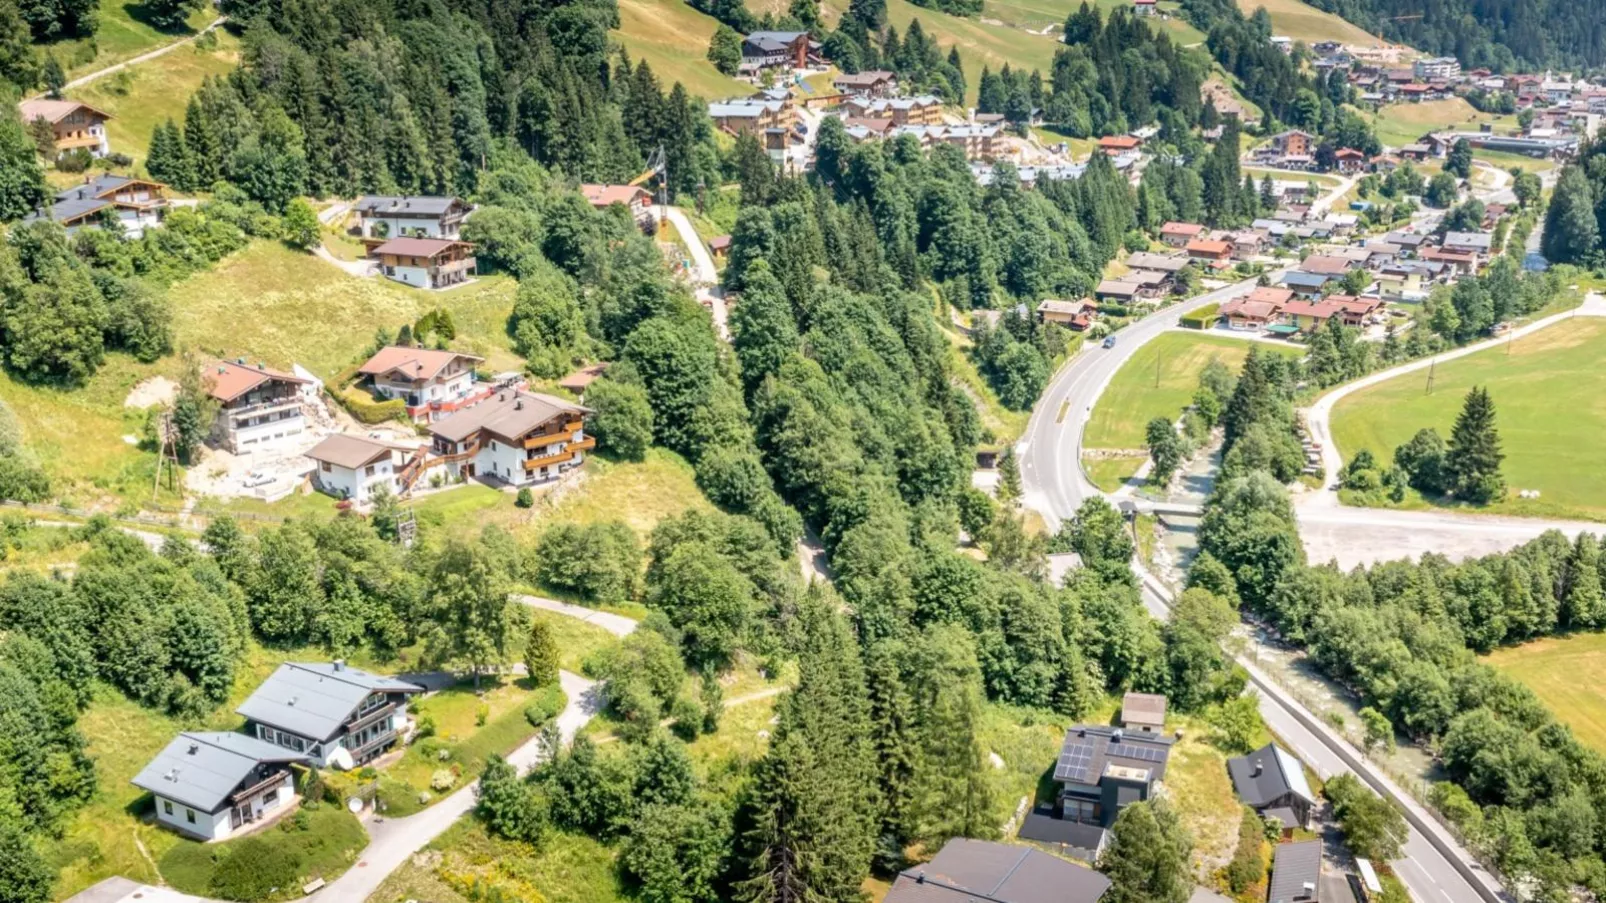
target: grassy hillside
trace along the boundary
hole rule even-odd
[[[1568,726],[1581,742],[1599,751],[1606,752],[1606,700],[1593,680],[1579,680],[1580,676],[1595,676],[1606,672],[1606,634],[1592,633],[1540,639],[1523,645],[1497,650],[1486,658],[1488,663],[1531,689],[1559,720]]]
[[[1394,104],[1385,107],[1370,117],[1380,140],[1386,145],[1397,146],[1414,142],[1428,131],[1447,129],[1475,131],[1482,122],[1500,123],[1504,120],[1514,121],[1514,117],[1503,117],[1478,112],[1464,99],[1458,97],[1444,100]]]
[[[381,326],[393,331],[436,306],[451,311],[463,347],[487,358],[487,367],[496,370],[519,366],[505,331],[505,321],[512,308],[514,283],[505,276],[483,277],[471,284],[444,292],[422,292],[380,278],[358,279],[321,260],[274,243],[258,241],[213,268],[177,284],[172,291],[177,346],[223,356],[245,355],[280,367],[298,362],[326,378],[355,362]]]
[[[204,4],[190,14],[185,27],[174,30],[160,30],[144,18],[142,7],[126,0],[99,0],[99,27],[93,39],[75,39],[43,45],[42,49],[56,57],[72,79],[130,59],[195,33],[217,18],[217,13],[211,4]]]
[[[716,20],[697,11],[682,0],[618,0],[622,27],[612,33],[634,59],[645,59],[666,88],[678,80],[694,95],[710,100],[752,93],[752,87],[720,73],[705,59],[710,40],[718,24]]]
[[[1299,0],[1238,0],[1239,7],[1246,13],[1250,13],[1264,6],[1271,18],[1274,33],[1310,43],[1329,40],[1358,45],[1375,46],[1378,42],[1374,35],[1334,14],[1319,10]]]
[[[112,116],[107,126],[111,149],[133,156],[137,163],[143,160],[155,126],[170,116],[181,121],[190,97],[208,75],[226,75],[234,68],[239,59],[239,41],[220,28],[211,49],[194,46],[181,47],[153,60],[125,69],[69,92],[70,96],[104,111]]]

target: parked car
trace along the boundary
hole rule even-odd
[[[1108,336],[1103,340],[1102,347],[1108,349],[1115,347],[1117,339],[1114,334]]]

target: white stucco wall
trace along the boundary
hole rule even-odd
[[[235,447],[242,450],[251,449],[277,443],[302,433],[305,428],[305,420],[299,408],[293,408],[280,413],[278,420],[261,423],[253,426],[241,427],[235,430]]]
[[[379,214],[363,216],[361,224],[363,237],[378,238],[379,224],[383,223],[388,231],[384,234],[392,238],[421,232],[421,237],[455,239],[459,237],[458,223],[454,223],[451,228],[443,229],[439,221],[432,219]]]
[[[522,448],[511,446],[499,440],[492,440],[480,449],[477,457],[477,474],[489,473],[510,483],[522,484],[529,482],[522,465],[525,456]]]
[[[428,288],[431,284],[427,268],[414,266],[394,266],[387,274],[388,278],[419,288]]]
[[[158,821],[184,833],[205,838],[211,841],[227,839],[235,830],[231,824],[231,807],[227,804],[217,813],[209,813],[157,795],[154,799],[155,810]],[[264,808],[260,793],[252,802],[255,817],[260,818],[294,802],[295,796],[293,776],[286,772],[280,785],[277,800]],[[194,816],[193,824],[188,818],[191,812]]]
[[[370,496],[376,486],[384,485],[394,493],[398,490],[396,474],[397,470],[393,459],[383,459],[373,464],[374,473],[368,476],[365,469],[354,469],[324,462],[316,462],[315,478],[320,490],[337,497],[364,500]]]

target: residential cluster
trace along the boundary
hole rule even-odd
[[[181,732],[136,775],[131,783],[151,794],[156,822],[183,835],[208,843],[242,835],[278,820],[299,805],[297,771],[314,767],[347,770],[375,762],[410,736],[416,726],[408,714],[408,700],[425,689],[417,684],[356,669],[339,660],[327,663],[283,663],[235,711],[245,719],[241,731]]]

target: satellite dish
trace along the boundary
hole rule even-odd
[[[354,797],[349,799],[347,804],[349,811],[355,814],[359,814],[364,806],[363,801],[359,798]]]

